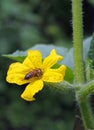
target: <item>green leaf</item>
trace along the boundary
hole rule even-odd
[[[2,55],[5,57],[19,62],[23,62],[23,61],[25,58],[27,54],[26,50],[25,52],[23,51],[21,51],[17,50],[17,51],[11,54]]]
[[[39,45],[36,45],[32,47],[25,51],[21,51],[17,50],[17,51],[11,54],[3,55],[3,56],[16,61],[22,62],[26,56],[27,55],[27,51],[29,50],[33,50],[31,49],[36,50],[40,50],[42,53],[44,59],[48,54],[49,56],[49,54],[52,49],[56,49],[59,54],[64,56],[65,55],[66,55],[69,49],[68,49],[64,47],[60,47],[53,45],[37,44]]]
[[[92,80],[90,79],[94,79],[94,35],[90,43],[90,47],[88,52],[88,56],[86,62],[86,72],[87,76],[86,74],[87,79]]]
[[[90,46],[88,54],[89,59],[93,62],[92,63],[91,67],[94,69],[94,35],[90,43]]]
[[[50,44],[52,45],[40,44],[38,44],[28,49],[39,50],[42,52],[43,58],[44,58],[49,55],[49,54],[52,49],[56,49],[57,53],[58,53],[63,56],[65,57],[65,56],[68,52],[70,48],[59,46],[54,45]]]
[[[65,75],[65,79],[64,77],[65,81],[71,82],[69,83],[73,83],[74,77],[73,71],[68,67],[67,67]]]
[[[12,54],[6,55],[4,55],[4,56],[14,60],[17,61],[18,61],[22,62],[27,54],[27,51],[31,49],[36,50],[40,50],[42,52],[43,58],[44,58],[49,55],[49,54],[52,49],[56,49],[57,53],[63,56],[65,58],[60,62],[58,63],[60,64],[64,64],[69,67],[73,70],[74,68],[74,64],[73,60],[74,62],[73,57],[73,49],[74,48],[70,47],[71,48],[67,47],[67,43],[65,47],[65,42],[64,44],[64,48],[63,46],[62,48],[63,44],[62,42],[62,46],[60,47],[53,45],[39,44],[36,45],[32,47],[25,51],[17,51]],[[85,61],[88,55],[88,53],[90,46],[90,42],[91,44],[92,37],[87,38],[86,41],[85,39],[83,44],[84,50],[84,59]]]

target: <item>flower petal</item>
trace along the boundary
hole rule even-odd
[[[9,67],[9,69],[7,73],[7,77],[6,78],[7,82],[11,83],[15,83],[19,85],[26,84],[24,83],[28,83],[31,81],[29,80],[25,80],[24,78],[29,69],[29,68],[23,65],[22,63],[16,62],[17,63],[12,63]]]
[[[46,70],[46,71],[43,76],[42,79],[43,81],[48,82],[60,82],[64,80],[65,73],[66,67],[63,65],[61,66],[57,69],[50,69]]]
[[[65,65],[61,65],[59,68],[55,69],[53,69],[54,71],[62,74],[63,75],[65,75],[66,67]]]
[[[31,69],[36,68],[41,68],[42,64],[42,55],[40,51],[36,50],[29,50],[28,52],[28,56],[27,57],[24,61],[23,64],[31,68]]]
[[[55,49],[53,49],[50,53],[50,55],[45,58],[43,62],[43,69],[46,70],[46,69],[51,67],[55,64],[58,63],[56,62],[62,60],[63,57],[57,54]]]
[[[24,100],[31,101],[35,100],[35,98],[33,96],[39,91],[43,89],[43,81],[42,80],[38,80],[34,82],[29,84],[24,91],[21,96]]]

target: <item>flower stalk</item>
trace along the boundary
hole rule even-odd
[[[82,8],[82,0],[72,0],[72,14],[73,30],[73,35],[74,51],[74,60],[75,76],[75,84],[76,84],[75,88],[80,85],[81,85],[82,89],[83,87],[84,82],[85,83],[84,67],[83,60],[83,23]],[[74,89],[76,90],[76,94],[77,100],[79,104],[80,109],[83,122],[85,130],[93,130],[94,128],[93,126],[92,115],[90,108],[90,105],[88,103],[87,97],[84,97],[82,101],[82,99],[83,93],[78,93],[82,91],[81,90],[79,90]],[[85,92],[87,92],[87,91],[83,91],[86,94]]]

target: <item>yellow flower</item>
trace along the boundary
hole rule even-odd
[[[32,97],[39,91],[43,89],[44,83],[45,82],[51,82],[55,83],[56,82],[60,82],[64,80],[65,73],[66,67],[67,66],[61,65],[59,68],[55,69],[50,68],[58,62],[58,61],[62,60],[63,57],[57,54],[55,49],[53,49],[50,53],[49,57],[48,55],[43,61],[42,59],[42,55],[40,51],[36,50],[29,50],[27,56],[23,62],[23,63],[18,62],[14,63],[11,64],[7,73],[7,75],[6,80],[10,83],[15,83],[19,85],[28,84],[25,89],[21,96],[24,100],[31,101],[32,101],[36,98]]]

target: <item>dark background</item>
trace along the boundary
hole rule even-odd
[[[0,130],[71,130],[73,129],[75,114],[75,108],[78,105],[75,102],[74,94],[67,93],[65,94],[53,89],[46,87],[40,93],[36,94],[36,101],[32,102],[27,102],[21,99],[20,94],[24,91],[25,86],[20,87],[16,85],[9,84],[5,81],[7,70],[9,65],[12,61],[3,57],[2,58],[2,54],[6,54],[11,53],[17,50],[24,50],[39,43],[62,45],[63,41],[66,44],[72,44],[72,27],[71,4],[71,0],[1,0],[0,3]],[[84,37],[87,37],[93,34],[94,30],[94,0],[83,0],[83,8],[84,14],[83,12],[84,24]]]

